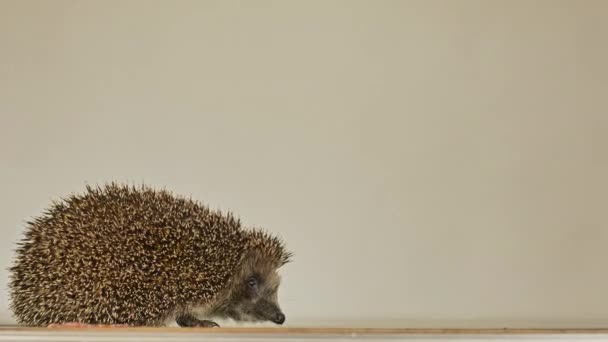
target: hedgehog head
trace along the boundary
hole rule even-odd
[[[259,230],[255,230],[250,233],[249,242],[237,270],[232,277],[227,295],[220,305],[220,312],[215,312],[223,316],[238,321],[260,322],[269,321],[279,324],[284,324],[285,317],[278,302],[278,290],[281,280],[277,270],[291,261],[292,253],[286,250],[281,240]]]

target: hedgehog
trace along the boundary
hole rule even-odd
[[[18,324],[29,326],[75,325],[166,326],[176,322],[179,327],[218,327],[217,319],[225,319],[240,322],[272,322],[280,325],[286,321],[278,302],[279,268],[292,261],[293,253],[287,250],[282,239],[259,228],[244,228],[238,217],[227,211],[213,210],[200,202],[163,189],[156,189],[146,185],[129,185],[113,182],[94,186],[87,185],[83,193],[69,195],[55,201],[39,216],[27,221],[24,236],[15,249],[15,259],[9,270],[9,306]]]

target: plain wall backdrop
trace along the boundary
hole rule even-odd
[[[608,326],[608,1],[431,0],[401,1],[42,1],[0,1],[0,323],[11,323],[6,285],[14,244],[21,236],[24,221],[41,212],[51,200],[93,184],[114,180],[149,184],[194,197],[216,208],[234,211],[246,224],[261,226],[282,236],[297,256],[284,270],[280,298],[290,325],[557,327]]]

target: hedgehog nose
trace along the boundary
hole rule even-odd
[[[281,325],[285,322],[286,317],[285,316],[283,313],[278,313],[273,321],[274,321],[274,323]]]

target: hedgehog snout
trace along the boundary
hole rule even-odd
[[[273,322],[277,324],[282,325],[285,321],[286,318],[284,314],[280,312],[278,313],[277,313],[275,317],[272,321]]]
[[[285,315],[277,304],[273,302],[268,300],[263,299],[255,303],[256,307],[254,311],[254,316],[257,316],[261,320],[265,320],[270,321],[276,324],[282,325],[286,319]]]

